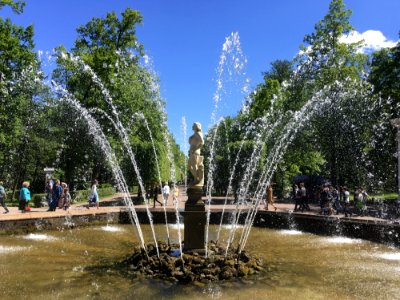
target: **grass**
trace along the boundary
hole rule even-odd
[[[378,199],[382,199],[388,201],[392,201],[397,200],[399,196],[398,195],[397,193],[378,193],[380,194],[375,194],[369,195],[370,200],[371,199],[373,198]]]

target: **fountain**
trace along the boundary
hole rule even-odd
[[[237,251],[231,247],[224,248],[214,242],[208,242],[206,229],[206,216],[205,205],[202,200],[204,181],[204,171],[203,158],[200,154],[200,150],[204,143],[200,122],[195,122],[192,128],[194,133],[189,139],[190,148],[189,152],[188,167],[193,177],[193,181],[187,189],[188,198],[185,204],[184,217],[184,239],[183,252],[175,249],[183,249],[179,244],[168,244],[160,242],[156,245],[148,244],[146,249],[136,248],[133,255],[126,259],[119,266],[127,267],[135,271],[135,277],[139,274],[171,281],[184,282],[192,282],[226,280],[236,277],[243,277],[264,272],[263,261],[243,251]]]
[[[255,228],[260,205],[277,165],[286,149],[297,133],[312,115],[332,103],[331,87],[327,86],[312,97],[301,110],[290,115],[290,121],[283,123],[283,116],[272,120],[274,104],[266,115],[248,126],[236,158],[230,168],[229,181],[220,217],[217,221],[211,222],[212,178],[212,165],[206,184],[204,178],[204,157],[200,155],[204,140],[200,122],[193,123],[193,134],[189,139],[190,148],[187,167],[193,178],[186,190],[188,197],[183,212],[179,208],[178,203],[174,197],[174,211],[169,213],[163,207],[164,221],[155,222],[145,196],[145,207],[143,216],[150,225],[140,223],[137,210],[129,195],[129,191],[117,159],[96,119],[67,92],[55,84],[55,90],[61,94],[60,99],[76,110],[87,123],[96,143],[102,150],[111,167],[119,190],[124,193],[123,199],[127,208],[126,212],[133,226],[113,225],[107,219],[107,226],[74,230],[3,238],[0,247],[0,253],[4,255],[15,255],[17,259],[4,260],[0,272],[4,284],[0,289],[0,295],[10,299],[14,296],[13,289],[20,290],[24,296],[56,298],[82,297],[81,293],[96,298],[114,298],[117,290],[120,297],[157,298],[163,296],[181,298],[202,298],[204,294],[211,297],[244,298],[250,295],[254,298],[316,298],[340,296],[344,298],[369,297],[395,298],[398,294],[399,253],[395,248],[343,237],[323,238],[298,231],[291,220],[293,216],[289,214],[290,231],[277,231]],[[112,109],[112,115],[96,110],[109,119],[120,136],[126,151],[137,174],[142,194],[146,195],[133,152],[111,96],[93,71],[78,58],[64,57],[80,67],[82,72],[88,72],[101,90],[105,100]],[[255,135],[255,145],[245,166],[239,189],[238,200],[232,211],[228,211],[228,199],[232,192],[232,183],[245,140],[249,134]],[[260,164],[262,146],[276,128],[280,128],[281,136],[269,151],[267,157],[268,163],[262,169],[253,191],[250,184],[255,181],[256,169]],[[211,166],[214,158],[214,142],[223,119],[216,122],[216,112],[221,96],[222,82],[218,81],[212,122],[216,125],[212,133],[212,149],[209,161]],[[239,36],[234,33],[226,42],[224,49],[228,52],[232,45],[238,47]],[[222,54],[218,71],[221,76],[228,57]],[[171,165],[173,161],[167,133],[164,137]],[[63,226],[72,227],[74,220],[69,216],[63,220]],[[134,116],[143,120],[152,141],[150,129],[144,116],[140,113]],[[35,288],[35,278],[41,278],[46,284]],[[176,227],[170,227],[171,214],[175,214]],[[171,167],[171,179],[175,190],[175,170]],[[184,218],[184,233],[181,239],[181,214]],[[224,226],[226,214],[231,220],[228,226]],[[30,258],[42,259],[44,264],[38,264]],[[183,119],[184,134],[186,136],[186,119]],[[323,276],[324,286],[317,284]],[[42,224],[38,223],[36,228],[42,231]],[[166,129],[166,117],[161,121]],[[156,161],[157,157],[153,142],[153,151]],[[236,65],[240,69],[244,66],[240,62]],[[332,88],[340,91],[340,84]],[[131,241],[134,233],[138,241]],[[372,283],[365,287],[363,281]],[[43,259],[55,256],[54,260]],[[184,285],[173,283],[195,283]],[[20,281],[26,284],[21,288]]]
[[[211,280],[229,279],[235,277],[241,277],[258,273],[263,270],[262,261],[246,253],[241,246],[240,251],[230,246],[235,237],[230,236],[228,245],[226,247],[209,240],[210,207],[210,198],[209,198],[206,212],[204,203],[202,199],[204,183],[204,170],[203,157],[199,153],[204,141],[200,123],[196,122],[193,126],[194,133],[189,139],[190,148],[188,162],[188,168],[193,177],[193,181],[186,190],[188,198],[185,204],[184,217],[184,244],[181,239],[180,220],[177,202],[174,198],[174,206],[176,214],[176,222],[178,230],[178,243],[170,243],[170,237],[167,224],[167,242],[160,241],[157,237],[154,227],[153,217],[150,211],[147,199],[144,197],[147,217],[152,232],[153,242],[149,243],[145,241],[140,222],[134,205],[128,196],[124,196],[124,201],[128,208],[130,218],[140,242],[141,246],[135,250],[132,256],[123,261],[123,265],[128,266],[137,273],[144,274],[148,276],[184,282]],[[128,189],[114,154],[97,121],[91,116],[89,111],[83,107],[65,90],[53,82],[54,87],[61,96],[61,100],[66,102],[81,115],[88,125],[95,141],[104,152],[119,185],[119,189],[126,194]],[[107,103],[111,107],[112,115],[107,115],[104,111],[97,109],[92,109],[108,119],[119,134],[131,161],[137,176],[142,194],[145,195],[144,186],[139,172],[134,154],[129,144],[126,131],[120,120],[119,114],[109,93],[97,76],[80,58],[64,54],[62,58],[67,59],[92,77],[95,84],[99,86]],[[207,194],[211,197],[212,184],[209,179],[207,183]],[[171,176],[174,192],[175,186],[175,176],[171,167]],[[164,206],[165,221],[168,225],[166,210]],[[239,214],[235,222],[235,228],[238,227]],[[168,146],[167,133],[164,133],[165,141]],[[238,35],[233,35],[234,40],[238,41]],[[248,172],[257,166],[255,162]],[[137,114],[136,117],[144,118],[142,114]],[[172,155],[169,149],[169,158]],[[219,69],[222,71],[223,63]]]
[[[176,216],[178,239],[178,243],[170,243],[169,232],[167,242],[160,241],[157,235],[153,218],[146,197],[144,197],[147,218],[151,229],[152,242],[147,242],[134,205],[128,196],[128,190],[123,175],[116,158],[100,126],[87,110],[83,107],[65,90],[55,84],[54,86],[62,95],[61,99],[69,104],[85,119],[96,142],[104,152],[113,172],[120,189],[125,193],[124,199],[137,235],[140,241],[140,245],[131,256],[123,261],[122,265],[134,270],[135,274],[145,275],[156,278],[186,282],[209,280],[213,281],[230,279],[236,277],[243,277],[259,273],[265,270],[262,260],[256,258],[244,250],[257,215],[260,203],[274,171],[286,148],[297,132],[315,112],[331,102],[330,87],[326,87],[311,98],[301,110],[293,114],[292,118],[288,123],[284,123],[281,137],[270,151],[267,159],[268,163],[264,167],[255,190],[250,194],[250,186],[261,157],[262,143],[269,137],[271,130],[281,123],[281,118],[271,124],[264,118],[260,122],[261,133],[257,135],[257,141],[240,184],[239,198],[232,215],[232,221],[226,241],[226,245],[222,245],[220,237],[223,215],[222,215],[216,243],[212,241],[209,234],[211,193],[213,188],[212,175],[213,167],[209,169],[206,193],[207,197],[207,209],[202,199],[204,184],[204,159],[200,152],[204,142],[200,123],[193,123],[194,134],[189,138],[190,146],[188,164],[188,168],[193,177],[193,181],[187,189],[188,198],[185,204],[184,217],[184,243],[181,239],[180,219],[177,201],[173,199]],[[113,103],[112,98],[94,72],[78,58],[66,57],[81,67],[83,72],[88,72],[102,91],[105,99],[112,109],[112,116],[106,116],[112,123],[117,130],[129,156],[137,176],[142,194],[146,195],[134,154],[129,144],[126,131],[120,120],[118,112]],[[215,128],[213,139],[210,161],[212,165],[214,142],[220,120]],[[175,190],[175,176],[171,172],[171,176]],[[166,211],[164,207],[166,225],[168,224]],[[223,214],[226,206],[227,194],[224,205]],[[254,127],[250,127],[246,132],[252,131]],[[250,204],[247,198],[252,194]],[[234,177],[234,169],[230,177]],[[245,213],[244,222],[242,217]],[[248,206],[241,203],[248,203]]]

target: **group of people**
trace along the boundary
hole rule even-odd
[[[58,208],[61,209],[68,210],[71,204],[71,196],[69,192],[69,188],[67,183],[63,182],[61,183],[59,179],[48,178],[46,185],[46,199],[49,208],[48,211],[54,211]],[[89,209],[92,206],[99,208],[99,196],[97,190],[98,180],[93,180],[91,188],[91,192],[88,201],[88,205],[85,207]]]
[[[350,203],[350,193],[349,189],[345,186],[337,188],[331,185],[327,184],[322,187],[319,197],[319,201],[321,209],[321,214],[330,215],[336,212],[335,214],[344,213],[347,218],[348,215],[352,216],[353,213],[357,213],[359,215],[363,215],[366,210],[366,202],[368,198],[368,195],[366,191],[358,187],[354,192],[354,201]]]
[[[54,211],[58,208],[61,209],[68,210],[71,204],[71,196],[69,190],[68,184],[63,182],[61,184],[60,180],[52,178],[48,178],[46,182],[45,193],[46,191],[46,201],[48,205],[48,211]],[[18,205],[19,209],[23,214],[31,209],[29,204],[31,200],[31,194],[29,188],[30,184],[28,181],[24,181],[22,184],[19,195],[19,200]],[[91,191],[87,207],[88,209],[92,206],[99,208],[99,196],[97,191],[97,187],[98,183],[96,179],[92,182]],[[6,203],[6,192],[3,181],[0,179],[0,205],[5,209],[4,214],[10,213]]]
[[[295,203],[294,211],[299,211],[304,212],[302,211],[306,210],[310,211],[309,202],[309,198],[307,192],[307,191],[303,182],[300,182],[299,185],[295,184],[294,183],[293,190],[293,191]]]
[[[49,208],[48,211],[55,211],[57,208],[66,210],[70,207],[71,201],[71,197],[67,183],[63,182],[62,183],[57,179],[48,178],[46,185],[46,199]]]
[[[345,186],[337,188],[329,184],[325,184],[318,189],[314,194],[314,197],[319,204],[320,208],[320,214],[325,215],[344,213],[346,217],[355,213],[362,215],[366,209],[366,200],[368,199],[368,195],[366,191],[360,188],[356,189],[354,192],[354,201],[350,203],[350,194],[349,189]],[[294,211],[299,211],[310,210],[309,203],[309,196],[303,182],[298,184],[300,185],[294,184],[293,191],[293,195],[295,203]]]
[[[31,199],[31,195],[29,189],[29,182],[26,181],[22,183],[22,186],[19,195],[19,210],[22,212],[29,211],[30,209],[29,202]],[[6,191],[4,186],[4,182],[0,179],[0,202],[1,206],[5,209],[4,214],[6,214],[10,212],[5,202],[6,200]]]
[[[29,203],[31,199],[31,195],[29,189],[29,182],[26,181],[22,183],[22,186],[19,195],[19,210],[24,213],[25,212],[30,210],[30,208]],[[1,206],[5,209],[4,214],[6,214],[10,212],[5,202],[6,200],[6,191],[4,186],[4,182],[0,179],[0,202]]]
[[[153,202],[153,207],[155,207],[157,201],[161,206],[166,206],[168,205],[168,201],[170,194],[170,187],[167,182],[162,186],[162,189],[160,186],[156,185],[153,190],[153,196],[152,194]],[[174,193],[174,200],[178,198],[179,194],[179,190],[177,186],[175,186]],[[162,194],[162,202],[158,200],[158,195],[161,194]]]

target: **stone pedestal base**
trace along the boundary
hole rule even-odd
[[[205,206],[203,201],[201,201],[203,190],[203,186],[194,186],[188,188],[187,193],[188,195],[188,199],[185,205],[184,218],[184,252],[193,251],[200,252],[200,253],[204,252],[205,234],[206,217]]]

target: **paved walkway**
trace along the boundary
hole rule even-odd
[[[29,212],[21,213],[17,207],[9,207],[10,213],[6,214],[2,214],[2,208],[0,208],[0,222],[5,221],[29,219],[38,219],[80,215],[104,214],[114,212],[118,212],[126,209],[126,206],[118,206],[106,205],[106,202],[115,201],[115,199],[123,197],[123,194],[116,194],[116,195],[104,198],[103,197],[100,208],[92,207],[88,210],[85,203],[74,204],[67,210],[58,209],[55,211],[48,212],[47,207],[39,208],[34,208]],[[293,212],[294,204],[288,203],[275,203],[277,208],[276,212],[281,213],[290,213],[304,215],[319,215],[319,206],[310,204],[311,211],[299,212]],[[223,197],[215,197],[213,202],[219,202],[222,204],[211,204],[211,211],[222,211],[224,199]],[[368,216],[354,216],[345,219],[366,220],[380,222],[385,222],[385,220]],[[184,209],[186,199],[186,195],[180,195],[178,198],[179,209]],[[170,196],[166,210],[172,213],[175,209],[172,202],[172,196]],[[152,202],[150,206],[150,211],[163,211],[163,209],[158,203],[154,209]],[[136,205],[136,210],[145,210],[147,206],[143,205]],[[226,210],[229,211],[236,209],[236,205],[227,205]],[[345,218],[344,214],[340,214],[338,215],[333,215],[334,217]],[[270,206],[269,211],[274,212],[275,210]],[[263,206],[259,211],[265,211]],[[245,206],[241,207],[246,210]]]

